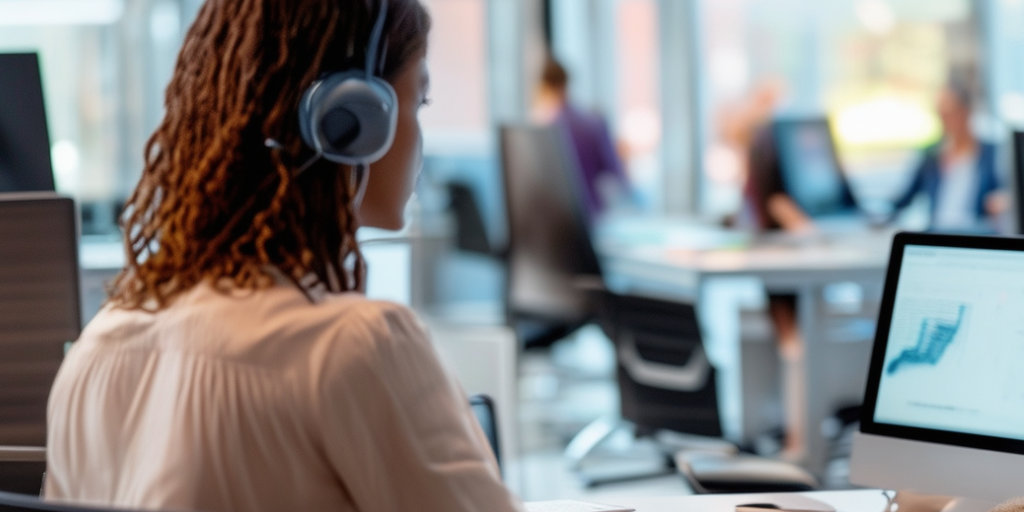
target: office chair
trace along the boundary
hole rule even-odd
[[[568,142],[560,130],[551,126],[505,125],[500,128],[500,146],[509,233],[508,246],[504,255],[507,267],[506,310],[508,324],[516,331],[525,346],[545,346],[566,336],[592,319],[593,309],[587,289],[587,282],[600,282],[601,268],[591,243],[579,196],[580,190],[574,157],[567,151]]]
[[[567,447],[566,454],[575,468],[582,468],[583,459],[604,440],[620,428],[631,426],[637,436],[655,437],[666,452],[666,467],[650,471],[651,476],[663,474],[675,466],[696,492],[781,492],[813,490],[819,486],[817,480],[806,471],[792,464],[740,453],[736,446],[723,439],[715,370],[705,352],[698,319],[692,304],[603,291],[598,313],[599,323],[615,344],[622,419],[604,419],[589,426]],[[594,485],[604,482],[590,481]]]
[[[0,446],[8,447],[0,451],[0,490],[31,493],[38,493],[45,464],[38,455],[46,440],[46,405],[50,388],[63,358],[65,344],[77,338],[81,327],[75,205],[72,200],[48,193],[0,194],[0,336]]]
[[[449,209],[454,215],[456,223],[455,242],[458,249],[462,251],[489,256],[500,256],[492,246],[485,227],[482,213],[473,191],[469,185],[461,182],[448,182],[446,186],[449,197]]]
[[[493,400],[489,396],[482,394],[474,395],[469,398],[471,408],[475,416],[488,440],[490,446],[500,469],[502,468],[502,460],[499,439],[497,414]]]

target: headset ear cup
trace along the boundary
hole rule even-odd
[[[361,130],[360,121],[356,114],[344,107],[339,107],[326,112],[323,117],[320,128],[331,147],[340,148],[348,147],[354,141],[359,137]]]
[[[397,125],[398,100],[394,89],[384,80],[374,77],[368,80],[362,71],[350,71],[331,75],[311,87],[304,96],[300,111],[300,124],[306,144],[319,152],[330,161],[352,165],[371,163],[381,158],[392,145]]]
[[[320,81],[317,81],[305,91],[300,101],[298,111],[300,134],[302,139],[306,146],[317,151],[317,143],[314,137],[315,130],[312,125],[311,113],[310,108],[312,104],[311,100],[313,95],[319,89]]]

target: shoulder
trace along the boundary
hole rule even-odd
[[[319,351],[325,356],[319,361],[327,369],[329,375],[343,375],[347,378],[362,373],[387,373],[428,357],[435,357],[425,326],[409,308],[392,302],[372,300],[353,293],[329,298],[319,305],[335,316],[329,335],[324,341],[328,344]]]
[[[350,334],[362,334],[353,337],[355,342],[371,344],[375,348],[406,342],[415,342],[426,341],[426,332],[424,326],[414,312],[405,306],[393,302],[368,299],[361,295],[353,294],[346,294],[328,298],[319,306],[338,315],[334,327],[341,337],[349,338]]]
[[[572,127],[578,129],[583,129],[592,131],[600,129],[605,126],[604,119],[599,113],[580,108],[570,104],[566,104],[560,112],[560,118]]]

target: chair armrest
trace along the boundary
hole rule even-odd
[[[0,462],[46,462],[46,447],[15,446],[4,446],[0,445]]]

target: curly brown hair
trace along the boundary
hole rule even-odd
[[[275,268],[310,296],[315,287],[337,292],[362,289],[366,269],[354,235],[357,228],[352,170],[322,160],[295,179],[295,170],[313,153],[302,144],[298,126],[298,106],[304,90],[325,72],[364,67],[370,32],[379,10],[380,0],[208,0],[188,33],[166,94],[166,116],[146,146],[143,174],[122,215],[127,265],[110,286],[110,302],[124,309],[162,310],[179,294],[206,280],[221,288],[261,289],[272,285]],[[383,63],[380,75],[391,81],[426,48],[430,18],[418,0],[390,0],[382,39]],[[281,149],[267,148],[265,139],[280,141]]]

